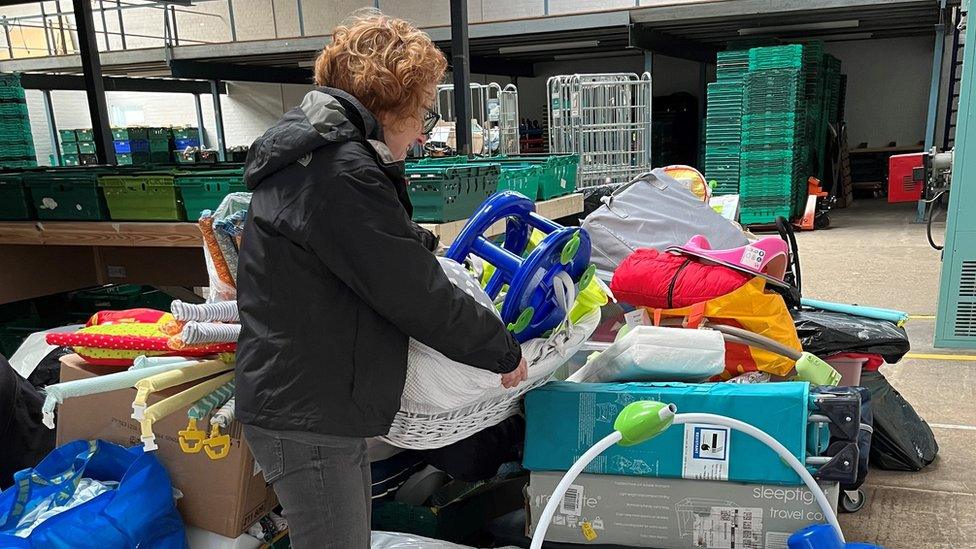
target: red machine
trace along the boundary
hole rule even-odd
[[[926,162],[926,153],[919,153],[894,155],[889,158],[888,183],[888,203],[907,202],[916,202],[920,199],[925,186]]]

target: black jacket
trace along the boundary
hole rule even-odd
[[[324,87],[311,93],[252,145],[248,155],[244,181],[253,192],[239,260],[238,298],[242,327],[237,353],[236,414],[242,422],[267,429],[301,431],[333,435],[364,437],[386,434],[399,407],[405,377],[408,337],[412,337],[459,362],[499,373],[513,371],[521,357],[521,349],[496,316],[451,284],[431,252],[433,236],[412,222],[402,162],[394,162],[375,118],[353,96]]]

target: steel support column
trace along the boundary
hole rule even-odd
[[[456,120],[456,135],[457,153],[461,155],[470,155],[472,151],[471,119],[472,107],[470,88],[470,64],[468,30],[467,0],[451,0],[450,4],[451,20],[451,61],[453,68],[453,79]]]
[[[644,50],[643,55],[644,68],[644,72],[651,74],[653,82],[653,60],[654,54],[652,51]]]
[[[205,138],[205,130],[203,116],[201,97],[197,94],[193,94],[195,105],[198,133],[198,137],[201,148],[206,148],[207,144]]]
[[[217,150],[219,161],[225,161],[226,154],[226,150],[223,120],[220,95],[219,91],[220,85],[220,81],[211,81],[211,94],[213,102],[217,140]]]
[[[939,98],[942,76],[942,71],[946,26],[946,0],[940,0],[940,23],[936,25],[931,78],[930,84],[928,108],[926,122],[924,151],[929,151],[934,145],[936,122],[938,115]],[[917,207],[916,224],[925,222],[927,202],[923,192],[923,197],[919,201]],[[946,100],[951,101],[951,97]]]
[[[42,96],[45,112],[46,120],[53,149],[56,160],[56,165],[61,166],[63,163],[61,147],[50,90],[42,90]]]
[[[116,164],[116,158],[109,120],[102,73],[93,20],[91,5],[89,0],[72,0],[74,12],[84,79],[95,143],[96,156],[100,164]]]

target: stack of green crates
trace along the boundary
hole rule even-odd
[[[62,164],[70,167],[93,164],[97,162],[97,158],[95,155],[95,144],[90,130],[84,129],[80,130],[70,129],[63,129],[59,131],[62,154]]]
[[[720,195],[737,193],[739,187],[741,128],[743,89],[743,79],[747,73],[749,60],[748,50],[718,52],[717,61],[717,82],[708,84],[704,162],[706,180],[715,182],[714,194]]]
[[[93,130],[86,128],[80,129],[63,129],[59,130],[59,139],[61,143],[62,157],[62,165],[72,167],[95,164],[97,161]]]
[[[243,181],[243,168],[229,170],[200,170],[176,173],[175,183],[180,192],[187,220],[194,221],[198,220],[204,210],[214,210],[228,193],[247,191]]]
[[[172,162],[172,133],[170,128],[160,127],[121,127],[112,129],[113,139],[116,145],[116,152],[117,164],[122,165],[168,164]],[[132,142],[148,143],[147,149],[133,150]]]
[[[781,216],[791,219],[798,213],[800,206],[800,187],[806,190],[804,173],[807,155],[806,144],[806,115],[803,110],[804,88],[803,74],[799,68],[780,68],[802,66],[802,47],[755,48],[750,51],[750,72],[745,80],[742,157],[740,184],[740,221],[746,224],[771,223]]]
[[[827,123],[824,88],[825,84],[825,65],[822,41],[811,41],[803,45],[803,71],[805,79],[805,103],[808,120],[807,137],[810,146],[808,152],[809,172],[813,177],[821,178],[825,152]]]
[[[828,123],[837,123],[840,119],[841,63],[840,59],[828,54],[824,56],[825,72],[825,83],[824,88],[825,98],[824,102],[826,106],[827,116]]]
[[[19,75],[13,74],[0,74],[0,168],[24,168],[37,166],[36,155],[32,137],[25,92],[21,84]]]

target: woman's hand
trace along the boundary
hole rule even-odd
[[[509,373],[502,374],[501,381],[502,386],[507,389],[515,387],[527,379],[528,371],[528,367],[525,358],[522,358],[517,368]]]

